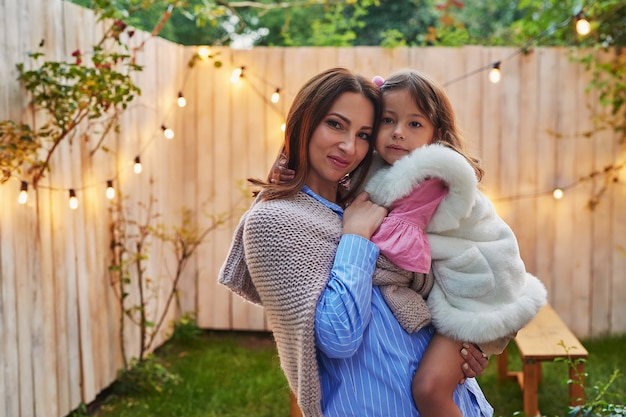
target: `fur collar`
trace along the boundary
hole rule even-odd
[[[435,177],[440,179],[447,185],[449,192],[439,206],[427,229],[428,232],[441,232],[459,227],[459,220],[468,216],[475,202],[478,181],[473,168],[461,154],[441,144],[434,144],[421,147],[399,160],[395,164],[381,168],[376,172],[368,182],[365,188],[374,202],[389,208],[393,202],[410,194],[416,186],[426,179]]]

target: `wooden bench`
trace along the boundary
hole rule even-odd
[[[529,324],[519,331],[514,340],[519,349],[523,367],[521,372],[508,372],[507,350],[497,357],[498,380],[516,379],[522,391],[523,397],[523,408],[526,416],[536,416],[540,415],[538,408],[538,385],[542,378],[541,362],[554,360],[558,358],[570,358],[573,364],[569,370],[569,376],[572,381],[569,385],[569,391],[570,405],[584,405],[584,361],[576,361],[588,358],[588,352],[580,342],[550,306],[546,305],[540,310],[538,314]]]

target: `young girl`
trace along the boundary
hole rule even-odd
[[[476,342],[486,355],[500,353],[518,330],[531,320],[546,301],[546,289],[537,278],[526,272],[513,231],[498,217],[492,204],[477,188],[482,171],[475,161],[463,154],[463,140],[455,124],[455,117],[449,100],[443,88],[424,74],[410,70],[396,73],[387,80],[378,82],[383,93],[384,111],[376,146],[379,164],[365,188],[374,202],[390,209],[389,215],[371,239],[381,250],[373,283],[379,285],[386,301],[401,325],[409,332],[418,331],[432,319],[436,332],[421,361],[412,381],[413,398],[420,413],[423,417],[463,415],[453,400],[452,394],[461,378],[460,363],[452,353],[459,350],[462,341]]]

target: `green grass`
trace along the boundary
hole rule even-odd
[[[204,332],[201,336],[180,341],[170,341],[157,351],[157,356],[169,371],[180,377],[178,383],[166,383],[161,392],[146,393],[120,392],[120,384],[114,384],[103,397],[89,407],[94,415],[100,417],[226,417],[232,416],[261,417],[289,417],[289,392],[285,378],[280,370],[277,356],[271,337],[263,333],[246,333]],[[590,354],[586,366],[587,377],[585,385],[587,398],[595,397],[594,386],[608,382],[614,370],[626,370],[626,356],[623,352],[626,341],[626,336],[583,341]],[[568,402],[568,390],[565,382],[568,376],[567,364],[562,362],[543,363],[543,381],[539,388],[539,407],[544,417],[565,416]],[[510,417],[523,408],[520,389],[514,381],[497,382],[496,360],[492,357],[489,367],[478,380],[487,397],[495,409],[495,416]],[[604,397],[607,401],[622,404],[626,396],[626,376],[620,376],[611,387],[609,395]],[[520,370],[521,365],[516,347],[512,342],[509,351],[509,370]]]
[[[94,415],[101,417],[232,417],[251,416],[266,417],[289,416],[289,392],[286,380],[281,372],[277,355],[273,342],[267,334],[207,332],[196,338],[167,343],[157,351],[157,356],[169,371],[180,377],[178,382],[165,384],[162,391],[149,393],[123,392],[115,384],[107,397],[100,402]]]

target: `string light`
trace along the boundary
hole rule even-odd
[[[19,195],[18,199],[18,203],[21,204],[25,204],[28,200],[28,192],[27,194],[28,188],[28,184],[26,181],[22,181]]]
[[[182,108],[186,106],[186,101],[185,97],[184,97],[182,92],[179,92],[178,96],[177,103],[180,108]]]
[[[209,58],[210,54],[210,50],[206,47],[200,47],[197,52],[199,57],[203,60],[207,60]]]
[[[541,37],[554,32],[555,27],[551,26],[550,28],[532,39],[514,53],[504,59],[477,69],[446,83],[445,86],[468,77],[481,71],[489,70],[488,79],[494,84],[500,82],[502,77],[501,70],[501,63],[526,50]],[[564,21],[555,28],[561,28],[567,26],[574,18],[576,31],[579,35],[584,36],[590,33],[591,27],[589,21],[585,18],[584,13],[581,11],[573,16],[571,15]],[[28,182],[22,181],[18,202],[24,205],[28,199]],[[233,83],[239,82],[244,76],[245,67],[241,66],[234,69],[230,78]],[[207,60],[211,58],[211,52],[209,48],[204,46],[197,49],[197,57],[203,60]],[[106,180],[107,186],[106,195],[108,199],[113,199],[116,193],[112,180]],[[161,128],[164,135],[167,139],[174,139],[174,134],[173,130],[168,128],[162,123]],[[280,100],[281,89],[277,87],[272,94],[270,99],[272,103],[277,104]],[[142,166],[139,155],[134,159],[134,172],[138,174],[142,172]],[[178,94],[177,103],[180,108],[185,107],[187,102],[181,89]],[[74,208],[78,207],[78,202],[74,188],[70,192],[70,205]],[[555,188],[552,192],[554,199],[561,199],[564,194],[564,189],[560,188]],[[256,94],[266,97],[259,88]],[[283,123],[280,129],[284,132],[287,127]],[[167,13],[171,13],[170,9]]]
[[[591,29],[591,25],[587,19],[586,20],[581,10],[575,17],[576,22],[575,26],[576,30],[579,35],[584,36],[590,33]]]
[[[76,196],[76,193],[74,189],[70,189],[69,192],[69,207],[74,210],[78,208],[78,200]]]
[[[245,68],[244,66],[234,69],[231,76],[230,79],[232,83],[237,83],[243,76],[243,72]]]
[[[106,198],[110,200],[114,198],[115,196],[115,190],[113,186],[113,180],[107,180]]]
[[[280,99],[280,89],[278,88],[277,87],[275,91],[272,95],[271,98],[271,102],[274,103],[278,103],[278,102]]]
[[[136,156],[134,162],[134,171],[136,174],[140,174],[142,171],[142,165],[139,156]]]
[[[493,84],[498,83],[501,79],[501,72],[500,68],[501,62],[499,61],[492,65],[492,67],[489,73],[489,79]]]
[[[169,128],[168,128],[164,125],[162,125],[161,128],[165,137],[168,139],[173,139],[174,137],[174,131]]]

